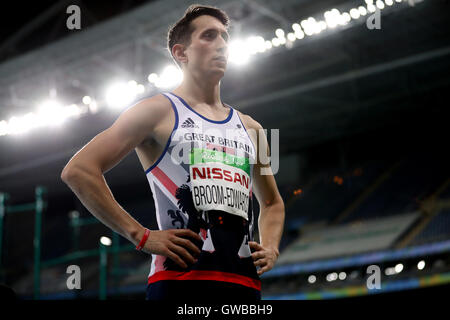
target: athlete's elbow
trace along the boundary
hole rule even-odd
[[[75,161],[74,163],[73,158],[64,168],[61,173],[61,180],[68,185],[75,183],[75,181],[79,180],[80,176],[83,174],[83,170]]]
[[[62,171],[60,177],[63,182],[69,185],[71,182],[72,181],[73,181],[77,174],[75,169],[71,166],[70,165],[66,165]]]

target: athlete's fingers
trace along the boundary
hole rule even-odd
[[[252,241],[249,241],[248,243],[250,248],[255,250],[259,251],[264,249],[261,245],[256,242]]]
[[[267,259],[261,259],[254,261],[254,265],[257,266],[263,266],[267,265],[268,262]]]
[[[178,237],[175,237],[172,242],[183,247],[188,249],[196,255],[200,255],[201,251],[199,248],[190,241],[186,239]]]
[[[251,255],[254,261],[255,261],[259,259],[264,258],[265,256],[264,252],[258,251],[251,254]]]
[[[176,254],[173,252],[169,250],[168,249],[167,257],[169,258],[176,263],[181,267],[183,268],[187,268],[187,264]]]
[[[266,272],[270,270],[271,268],[267,266],[265,266],[261,268],[257,271],[258,275],[261,275]]]
[[[196,260],[187,250],[180,246],[173,244],[169,246],[169,249],[174,252],[186,262],[188,262],[192,264],[196,262]]]
[[[193,238],[199,241],[203,241],[201,237],[197,234],[191,230],[189,229],[176,229],[175,234],[178,236],[185,236]]]

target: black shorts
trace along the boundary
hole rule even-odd
[[[200,303],[205,302],[237,301],[241,302],[252,301],[257,301],[261,300],[261,295],[260,291],[252,288],[237,284],[219,281],[207,280],[161,280],[148,285],[146,295],[146,300],[164,300],[185,302],[187,301]]]

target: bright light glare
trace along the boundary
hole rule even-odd
[[[326,278],[327,281],[330,282],[334,281],[338,279],[338,274],[335,272],[328,274]]]
[[[393,268],[389,267],[391,268],[386,268],[385,271],[385,275],[390,276],[390,275],[394,275],[396,273],[394,268]]]
[[[152,73],[148,76],[148,80],[149,82],[155,84],[158,79],[158,75],[156,73]]]
[[[1,120],[3,121],[0,121],[0,136],[2,136],[8,134],[8,124],[5,120]]]
[[[365,16],[367,13],[367,11],[365,7],[361,6],[358,8],[358,9],[361,16]]]
[[[105,245],[106,246],[110,246],[112,243],[111,239],[107,237],[103,236],[100,239],[101,244]]]
[[[295,34],[290,32],[287,36],[288,40],[292,42],[296,40],[296,38]]]
[[[358,19],[360,16],[360,11],[358,9],[354,8],[350,10],[350,16],[354,19]]]
[[[403,265],[401,264],[397,264],[395,267],[395,271],[396,273],[400,273],[403,269]]]
[[[229,61],[237,65],[243,65],[247,63],[248,63],[250,56],[250,51],[248,48],[248,46],[244,41],[240,40],[233,40],[229,45]]]
[[[425,266],[425,262],[424,260],[420,260],[422,261],[418,262],[417,267],[419,270],[423,270]]]
[[[183,81],[183,74],[181,70],[175,66],[173,65],[167,65],[169,66],[165,67],[161,74],[159,78],[156,82],[155,85],[160,88],[166,88],[174,87]]]
[[[334,9],[325,12],[324,15],[325,21],[330,28],[334,28],[339,24],[341,24],[341,19],[342,21],[341,15],[338,9],[334,8]]]
[[[375,5],[371,4],[367,6],[368,11],[371,13],[375,12],[376,10],[376,9]]]
[[[144,93],[145,92],[145,88],[144,85],[140,84],[138,84],[137,87],[137,93],[140,94]]]
[[[385,6],[383,1],[379,0],[377,0],[376,5],[381,11],[382,8],[383,10]]]
[[[341,24],[345,24],[351,21],[351,17],[349,13],[345,12],[341,15]]]
[[[96,101],[92,101],[89,105],[89,108],[90,112],[94,114],[98,112],[98,106]]]
[[[282,38],[285,37],[285,33],[284,30],[283,30],[279,28],[275,31],[275,33],[278,38]]]
[[[124,108],[134,100],[136,96],[136,91],[134,86],[132,82],[126,83],[120,82],[122,83],[116,83],[112,85],[107,89],[106,94],[106,101],[109,106],[113,108]]]
[[[300,30],[299,31],[295,31],[295,33],[294,33],[297,39],[303,39],[305,36],[304,32]]]
[[[82,102],[86,105],[89,105],[90,104],[92,99],[91,98],[90,96],[85,96],[82,98]]]
[[[311,283],[311,284],[316,282],[316,276],[312,275],[311,274],[308,278],[308,282]]]
[[[265,45],[265,41],[263,37],[259,36],[252,36],[248,38],[247,37],[246,46],[247,44],[247,49],[250,54],[254,54],[264,52],[266,49]]]
[[[272,43],[274,47],[278,47],[280,44],[280,39],[278,38],[273,38],[272,41]]]
[[[292,29],[295,31],[301,31],[301,27],[298,23],[294,23],[292,26]]]
[[[59,125],[63,123],[67,117],[62,107],[58,102],[53,100],[43,102],[38,108],[37,118],[34,119],[33,123],[37,125],[37,126],[42,125]]]

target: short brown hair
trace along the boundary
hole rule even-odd
[[[184,45],[189,46],[191,42],[191,36],[194,30],[191,23],[194,19],[200,16],[205,15],[209,15],[214,17],[221,21],[223,25],[228,29],[230,22],[228,15],[222,10],[216,7],[205,5],[194,4],[189,6],[185,12],[183,17],[170,27],[167,37],[167,48],[175,61],[179,65],[180,65],[178,61],[172,56],[172,49],[174,45],[180,43]]]

